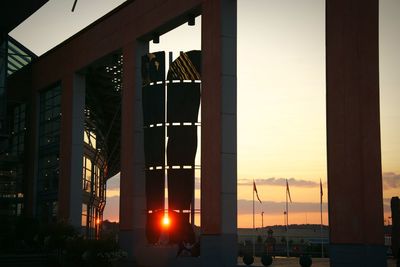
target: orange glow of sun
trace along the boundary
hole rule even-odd
[[[164,227],[168,227],[170,224],[170,220],[168,216],[169,215],[165,215],[162,220],[162,224]]]

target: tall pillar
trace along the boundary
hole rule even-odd
[[[121,146],[121,167],[120,190],[120,231],[119,240],[121,247],[129,253],[129,258],[137,257],[141,249],[146,245],[145,234],[145,224],[146,216],[144,159],[143,140],[143,130],[141,80],[141,55],[148,53],[148,43],[136,41],[123,47],[123,72],[122,105]]]
[[[394,257],[398,259],[400,258],[400,201],[399,197],[392,197],[391,200],[391,207],[392,227],[391,236],[392,236],[391,240],[392,246],[392,252]]]
[[[329,214],[330,236],[330,254],[331,266],[386,266],[386,252],[384,244],[380,136],[379,91],[378,22],[378,0],[337,0],[335,1],[326,1],[326,72],[327,94],[327,139],[328,161]]]
[[[237,12],[237,2],[233,0],[204,0],[202,6],[202,106],[201,115],[202,121],[201,136],[202,140],[201,145],[201,226],[202,230],[201,243],[201,258],[203,266],[236,266],[237,258],[237,150],[236,139],[237,133],[236,119],[236,38],[237,28],[236,24]]]
[[[59,218],[80,229],[81,225],[82,203],[82,173],[83,165],[82,161],[83,155],[83,146],[85,95],[85,76],[80,74],[72,74],[62,80],[61,109],[62,114],[61,118],[60,141],[60,165],[59,188],[59,205],[58,210]]]

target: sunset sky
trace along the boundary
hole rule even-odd
[[[283,224],[283,214],[285,203],[285,178],[289,179],[291,195],[293,200],[289,207],[290,215],[289,223],[319,223],[319,179],[324,183],[324,201],[327,202],[325,98],[325,0],[238,0],[238,104],[237,108],[238,132],[238,227],[248,227],[252,226],[252,180],[255,179],[262,204],[256,203],[257,226],[261,226],[261,212],[264,211],[264,225]],[[380,0],[380,70],[382,157],[385,218],[389,216],[389,198],[400,194],[400,74],[400,54],[398,47],[400,40],[400,2],[396,0]],[[123,2],[122,0],[79,0],[75,12],[70,12],[74,0],[52,0],[10,34],[39,56]],[[174,51],[175,56],[180,51],[201,49],[201,17],[197,17],[195,27],[184,25],[160,37],[160,44],[150,44],[150,51]],[[109,180],[105,218],[114,221],[118,220],[119,187],[119,175]],[[324,208],[324,223],[327,223],[327,207],[325,203]]]

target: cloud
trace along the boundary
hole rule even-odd
[[[261,179],[255,179],[255,180],[256,185],[262,185],[281,186],[285,186],[286,184],[286,178],[279,178],[271,177],[273,178]],[[288,182],[290,186],[301,187],[305,187],[309,188],[312,187],[318,187],[319,183],[314,181],[306,180],[291,178],[287,178]],[[252,180],[250,179],[239,179],[238,181],[238,185],[252,185]]]
[[[391,213],[391,198],[384,198],[383,201],[384,212],[387,213]]]
[[[388,190],[394,188],[400,188],[400,174],[392,172],[385,172],[381,175],[383,175],[383,189]],[[286,178],[279,178],[271,177],[273,178],[259,179],[255,179],[256,185],[261,186],[261,185],[280,186],[286,186]],[[310,188],[319,186],[319,182],[308,180],[299,179],[293,178],[287,178],[290,186]],[[109,190],[118,189],[119,191],[120,185],[120,172],[116,175],[107,180],[107,189]],[[252,185],[252,179],[239,179],[237,184],[240,186]],[[200,189],[200,178],[195,176],[195,189]]]
[[[383,182],[383,188],[384,190],[388,190],[394,188],[400,188],[400,174],[392,172],[385,172],[382,174]]]
[[[119,191],[120,185],[120,173],[117,173],[116,175],[112,177],[107,180],[107,190],[112,189],[118,189]]]
[[[289,212],[320,212],[320,203],[308,202],[294,202],[289,204]],[[285,202],[263,201],[262,204],[256,203],[256,207],[262,205],[262,209],[267,213],[282,214],[285,209],[286,204]],[[238,214],[252,214],[253,210],[253,204],[252,200],[238,199]],[[327,212],[327,203],[323,203],[323,210]]]
[[[289,212],[297,213],[312,212],[320,212],[320,204],[311,202],[294,202],[289,204]],[[104,217],[113,220],[117,220],[119,216],[119,196],[115,196],[113,197],[107,198],[107,203],[104,212]],[[263,201],[262,204],[257,203],[255,203],[257,209],[262,205],[262,209],[267,213],[272,214],[282,214],[285,209],[285,202]],[[253,210],[253,204],[252,200],[239,199],[237,202],[237,209],[239,215],[248,214],[252,214]],[[195,200],[196,204],[195,203],[196,208],[200,208],[200,201],[197,197]],[[327,212],[327,203],[323,203],[323,210]]]
[[[120,194],[120,173],[119,173],[114,176],[108,179],[107,182],[107,198],[117,196],[121,195]],[[201,188],[200,182],[200,178],[199,177],[195,177],[195,189],[198,190]]]
[[[314,181],[291,178],[288,178],[289,186],[312,188],[310,187],[318,187],[319,183]],[[120,188],[120,172],[116,175],[107,180],[107,191],[111,193],[113,197]],[[276,178],[272,178],[262,179],[255,179],[256,184],[259,185],[284,186],[286,185],[286,178]],[[239,179],[237,183],[238,186],[243,186],[252,185],[252,179]],[[199,177],[195,177],[195,189],[197,190],[201,188],[201,182],[200,184],[201,179]]]
[[[107,197],[107,200],[103,215],[104,220],[115,221],[119,221],[119,196],[115,196],[111,197]]]
[[[111,197],[115,197],[118,196],[119,198],[120,194],[120,190],[119,188],[115,188],[111,189],[107,188],[107,192],[106,193],[107,199]]]

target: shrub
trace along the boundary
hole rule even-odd
[[[261,263],[265,266],[269,266],[271,265],[273,261],[272,256],[268,255],[269,254],[264,253],[261,258]]]
[[[254,260],[254,257],[250,254],[245,254],[243,257],[243,263],[247,265],[249,265],[253,264]]]
[[[310,267],[312,264],[312,259],[310,255],[301,255],[299,259],[299,262],[300,266],[305,267]]]

